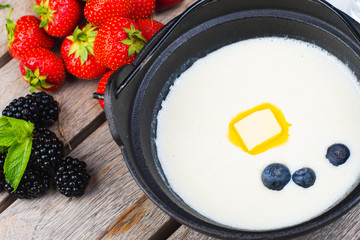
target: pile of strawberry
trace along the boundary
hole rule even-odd
[[[39,18],[29,15],[19,18],[16,24],[10,20],[11,10],[8,18],[6,27],[8,34],[8,48],[11,55],[20,62],[20,71],[25,81],[29,83],[31,92],[37,90],[55,91],[62,85],[65,80],[67,72],[79,78],[88,80],[102,78],[98,87],[98,93],[103,93],[107,79],[113,71],[125,64],[131,64],[135,57],[146,43],[164,24],[151,19],[155,11],[159,11],[174,6],[184,0],[61,0],[35,0],[34,10],[38,14]],[[51,51],[56,43],[55,38],[60,38],[61,44],[60,55]],[[103,102],[99,101],[102,108]]]

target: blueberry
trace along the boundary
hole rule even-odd
[[[290,180],[291,179],[291,175],[289,170],[285,165],[277,163],[273,163],[275,164],[271,164],[265,168],[262,174],[262,181],[264,185],[268,188],[272,190],[282,190],[285,186]]]
[[[350,151],[347,146],[346,146],[343,144],[332,144],[327,150],[326,157],[330,162],[332,164],[335,166],[338,166],[346,162],[350,155]]]
[[[294,172],[294,173],[292,176],[292,180],[298,185],[304,188],[307,188],[311,186],[315,183],[316,177],[315,173],[312,169],[308,168],[302,168],[298,170]]]

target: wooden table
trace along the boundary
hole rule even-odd
[[[197,232],[177,222],[152,203],[138,187],[128,171],[121,153],[118,147],[112,139],[106,121],[105,114],[96,101],[92,99],[92,93],[96,91],[98,80],[86,81],[69,77],[60,90],[52,94],[61,104],[60,124],[51,128],[60,136],[59,125],[71,146],[66,148],[66,154],[81,159],[87,163],[89,172],[92,177],[84,196],[77,198],[68,198],[58,193],[55,186],[42,197],[34,200],[20,200],[10,197],[4,192],[0,192],[0,239],[91,239],[153,239],[157,240],[168,239],[213,239]],[[19,62],[11,58],[7,50],[7,42],[5,26],[5,19],[10,9],[1,9],[0,14],[1,23],[0,34],[0,109],[4,108],[11,100],[27,94],[29,89],[27,85],[22,79],[19,72]],[[360,239],[360,204],[350,212],[335,222],[313,233],[295,239]],[[0,4],[10,4],[15,9],[11,17],[14,21],[23,15],[35,15],[32,7],[34,0],[1,0]],[[181,12],[196,0],[186,0],[182,4],[169,10],[157,14],[153,17],[160,22],[166,23]]]

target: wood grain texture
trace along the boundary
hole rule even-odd
[[[91,135],[71,153],[71,156],[79,158],[87,163],[89,172],[92,178],[85,194],[79,198],[68,198],[58,193],[55,189],[51,189],[46,195],[38,199],[30,200],[17,200],[0,215],[0,233],[1,239],[126,239],[147,239],[165,222],[169,220],[168,216],[159,209],[146,197],[136,184],[128,171],[119,149],[110,135],[107,124],[103,124],[100,128]]]

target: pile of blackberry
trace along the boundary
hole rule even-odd
[[[28,166],[22,178],[18,187],[15,191],[13,191],[14,189],[7,183],[5,183],[5,188],[8,193],[13,196],[19,198],[26,198],[24,199],[36,198],[43,195],[50,187],[50,176],[45,172],[41,170],[33,168]]]
[[[58,120],[59,112],[59,108],[58,103],[52,96],[47,94],[44,92],[38,92],[36,93],[28,94],[24,97],[21,97],[12,101],[2,112],[3,116],[11,117],[24,120],[33,122],[33,123],[48,127],[54,124]]]
[[[90,177],[86,170],[86,164],[80,160],[69,157],[64,158],[64,145],[55,133],[46,128],[51,126],[58,120],[59,112],[58,102],[50,95],[44,92],[37,92],[13,100],[1,113],[5,116],[26,120],[34,123],[32,150],[28,164],[23,176],[17,189],[14,192],[12,187],[6,182],[3,171],[3,167],[7,153],[0,153],[0,191],[5,190],[14,197],[27,199],[34,198],[41,196],[50,188],[51,180],[55,174],[56,183],[61,193],[68,197],[78,197],[83,194],[88,184]]]

